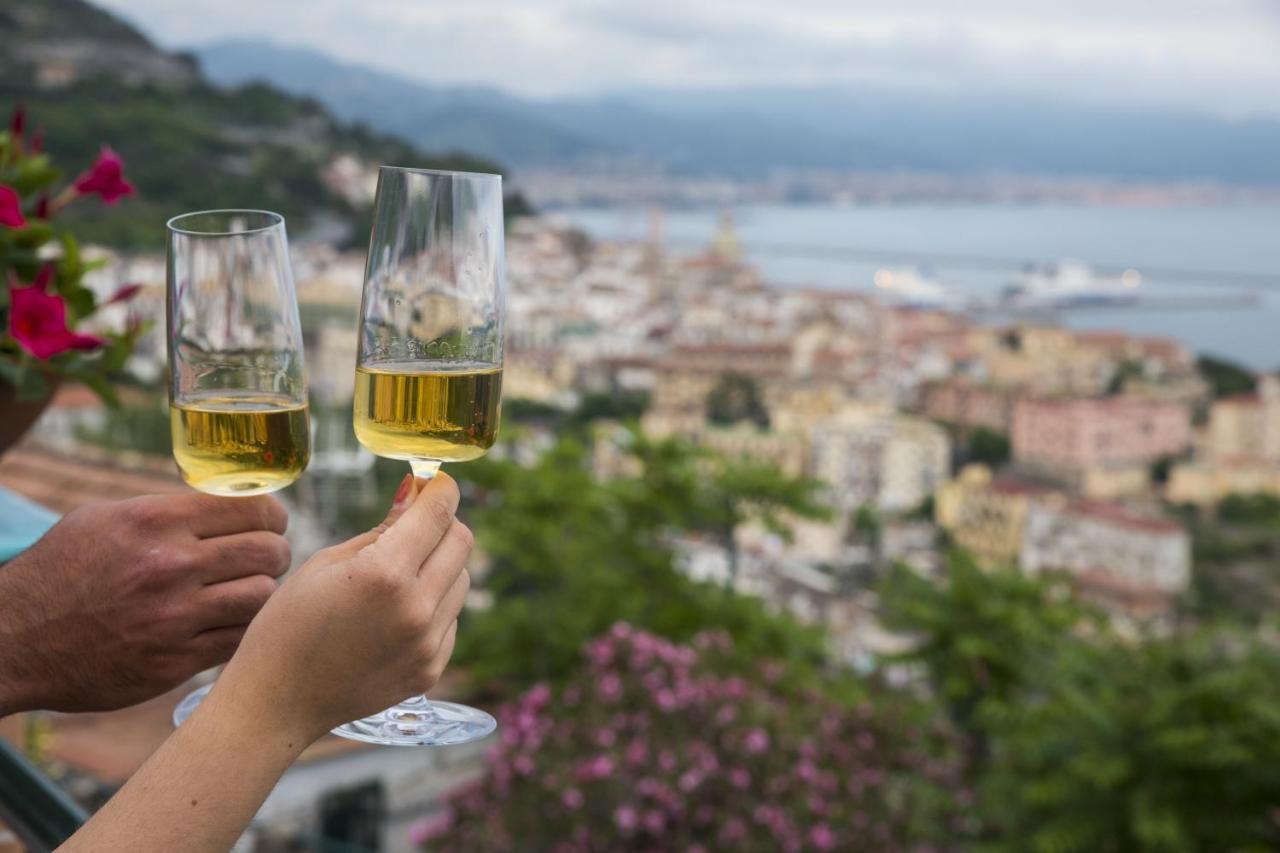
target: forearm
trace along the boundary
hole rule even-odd
[[[37,707],[32,670],[41,666],[36,660],[38,650],[32,648],[33,638],[26,628],[26,621],[30,614],[30,603],[20,588],[22,556],[0,566],[0,602],[5,602],[0,608],[0,718],[23,711],[33,710]]]
[[[230,850],[283,773],[314,737],[305,733],[270,727],[274,715],[259,711],[233,693],[215,688],[202,706],[181,726],[98,813],[59,850],[74,851],[124,850],[187,853]]]

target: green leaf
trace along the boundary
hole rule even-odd
[[[51,165],[47,154],[26,157],[20,160],[15,173],[10,180],[10,186],[21,196],[28,196],[55,183],[61,176],[60,172]]]
[[[107,380],[104,376],[98,373],[86,373],[73,376],[92,390],[112,409],[118,409],[120,405],[119,397],[113,386]]]
[[[96,310],[96,300],[92,291],[84,287],[77,287],[63,294],[67,307],[71,314],[72,324],[91,315]]]
[[[33,366],[21,363],[18,367],[14,380],[15,394],[17,401],[30,401],[43,399],[48,396],[50,390],[42,372]]]
[[[80,254],[79,245],[73,235],[64,232],[60,236],[63,250],[63,254],[58,263],[59,281],[60,291],[78,284],[84,273],[85,267]]]
[[[99,361],[100,370],[106,374],[115,373],[123,368],[133,350],[133,341],[128,337],[121,337],[113,340],[106,349],[102,351]]]
[[[53,235],[53,228],[47,223],[31,219],[26,226],[13,232],[14,241],[15,245],[33,249],[40,247],[49,241]]]

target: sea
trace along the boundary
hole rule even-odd
[[[1259,370],[1280,369],[1280,204],[1252,203],[1147,207],[1046,204],[963,204],[823,205],[745,205],[724,209],[663,210],[659,224],[663,244],[670,253],[697,252],[718,237],[727,213],[742,253],[773,284],[873,291],[876,270],[913,271],[964,297],[990,297],[1015,282],[1026,268],[1070,260],[1086,263],[1105,276],[1131,268],[1142,274],[1137,304],[1062,311],[1046,319],[1076,328],[1117,330],[1176,338],[1199,352],[1227,358]],[[569,208],[553,211],[598,239],[645,240],[653,233],[653,213],[650,209]]]

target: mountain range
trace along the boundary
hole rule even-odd
[[[208,77],[227,86],[259,80],[321,101],[343,119],[359,121],[431,150],[463,149],[499,159],[517,168],[593,168],[660,167],[675,173],[751,178],[780,170],[907,171],[965,174],[993,172],[1098,176],[1134,180],[1204,180],[1237,183],[1280,184],[1280,120],[1235,120],[1200,114],[985,93],[939,94],[884,86],[630,91],[595,97],[530,99],[488,87],[432,85],[332,58],[320,52],[259,40],[230,40],[198,46],[192,50]]]

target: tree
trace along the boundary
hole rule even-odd
[[[1201,355],[1196,362],[1197,370],[1210,384],[1212,395],[1215,399],[1239,394],[1250,393],[1256,390],[1256,378],[1252,372],[1233,362],[1207,355]]]
[[[706,403],[707,420],[713,424],[729,426],[744,422],[751,423],[761,429],[768,429],[769,417],[758,384],[750,377],[734,373],[725,373],[720,376],[707,396]]]
[[[732,589],[738,575],[740,560],[735,534],[741,526],[754,523],[784,538],[789,538],[791,518],[827,519],[831,511],[818,499],[823,485],[813,478],[788,476],[773,466],[746,459],[733,459],[706,451],[675,439],[651,440],[633,431],[630,449],[644,470],[641,478],[650,486],[648,495],[678,497],[679,521],[672,520],[686,529],[711,534],[725,551],[729,562],[728,588]]]
[[[579,664],[581,644],[618,621],[626,621],[666,637],[682,641],[711,626],[729,631],[744,656],[770,655],[814,666],[825,660],[825,642],[820,631],[770,613],[762,602],[690,580],[677,569],[675,538],[704,527],[710,514],[701,469],[703,454],[679,442],[651,442],[628,430],[638,465],[636,473],[600,482],[591,474],[588,447],[572,437],[564,437],[528,469],[510,460],[484,459],[456,469],[469,493],[467,517],[492,565],[483,586],[495,596],[492,608],[469,615],[469,624],[459,634],[458,660],[483,685],[526,685],[541,679],[556,681],[569,677]],[[774,479],[787,480],[774,470]]]
[[[1036,673],[1017,704],[1010,704],[988,722],[996,745],[981,797],[1001,831],[1000,849],[1073,852],[1271,850],[1280,845],[1280,824],[1275,815],[1280,796],[1280,658],[1241,635],[1196,634],[1189,637],[1140,643],[1072,639],[1049,666]]]
[[[970,432],[967,439],[968,457],[970,461],[984,464],[993,468],[997,467],[1008,461],[1010,457],[1010,444],[1008,438],[1001,433],[983,426],[976,426]]]
[[[646,391],[627,391],[622,390],[610,393],[586,393],[580,400],[578,406],[569,419],[569,426],[576,427],[585,426],[595,421],[604,419],[626,421],[639,419],[648,408],[649,396]]]
[[[983,569],[965,552],[953,551],[949,556],[945,583],[940,584],[901,564],[894,567],[881,586],[882,619],[888,627],[920,637],[916,646],[901,657],[924,665],[935,692],[947,708],[953,721],[972,737],[974,770],[980,771],[986,759],[988,735],[981,718],[990,703],[1009,703],[1027,681],[1030,673],[1040,667],[1070,638],[1072,630],[1091,614],[1063,595],[1063,585],[1058,579],[1029,576],[1014,568]]]

